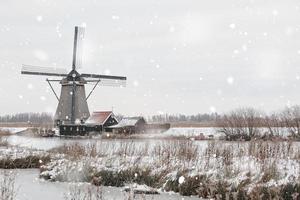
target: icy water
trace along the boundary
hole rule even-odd
[[[72,184],[68,183],[52,182],[45,181],[38,178],[39,174],[39,169],[23,169],[21,170],[11,170],[16,177],[15,181],[15,185],[17,192],[17,200],[41,200],[39,199],[48,200],[64,200],[67,193],[70,192],[70,188],[74,187],[74,183]],[[123,188],[109,187],[102,187],[102,191],[104,199],[109,200],[127,200],[129,195],[123,191]],[[144,195],[146,196],[137,195],[135,199],[172,200],[194,200],[200,198],[192,197],[184,197],[177,194],[171,193],[162,193],[158,195]],[[0,177],[2,178],[4,170],[0,170]],[[88,186],[85,184],[80,184],[79,188],[80,187],[84,187]]]
[[[67,144],[68,145],[78,143],[84,145],[91,144],[104,145],[108,145],[117,147],[119,145],[127,143],[133,144],[137,147],[143,147],[146,145],[153,146],[154,144],[165,143],[171,140],[161,139],[155,139],[151,138],[147,139],[81,139],[76,139],[53,137],[49,138],[35,137],[31,137],[19,135],[13,135],[5,138],[7,140],[9,144],[24,147],[43,150],[47,150]],[[198,146],[205,147],[206,147],[207,143],[207,141],[196,141],[194,142],[200,145]]]

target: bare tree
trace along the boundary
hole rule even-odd
[[[231,140],[236,140],[241,139],[246,140],[250,140],[255,137],[258,136],[260,131],[259,128],[261,125],[261,113],[258,111],[252,108],[241,108],[236,110],[232,111],[228,114],[223,115],[220,119],[217,120],[218,131],[223,133],[226,135],[226,139]]]
[[[276,113],[274,113],[269,116],[268,115],[263,118],[263,126],[267,129],[267,133],[265,133],[265,136],[269,137],[280,136],[282,131],[283,131],[284,125],[284,123],[282,122],[280,114]]]
[[[282,121],[283,121],[285,126],[288,130],[292,137],[296,138],[300,138],[300,106],[298,105],[294,105],[296,106],[289,107],[284,110],[281,115]]]

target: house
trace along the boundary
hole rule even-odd
[[[127,134],[140,133],[144,133],[146,130],[146,122],[144,118],[142,117],[124,117],[118,124],[114,125],[108,127],[107,130],[111,131],[114,133],[122,133]]]
[[[92,131],[99,132],[105,131],[106,128],[110,126],[112,126],[118,124],[118,121],[112,111],[101,111],[99,112],[93,112],[91,116],[86,120],[85,125],[87,129],[87,131],[92,132]]]
[[[99,133],[105,131],[105,128],[114,125],[118,124],[118,122],[114,115],[112,111],[103,111],[99,112],[93,112],[91,116],[88,118],[84,124],[67,125],[63,125],[59,126],[59,129],[60,135],[69,136],[75,135],[73,134],[80,135],[82,136],[87,135],[92,132],[96,132]]]

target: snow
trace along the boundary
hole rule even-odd
[[[139,120],[143,118],[140,117],[128,117],[124,118],[116,125],[110,127],[120,127],[131,126],[135,126],[138,121]]]
[[[202,135],[202,134],[207,137],[210,135],[212,135],[215,137],[219,137],[223,135],[223,134],[217,132],[216,128],[207,127],[203,127],[199,128],[189,127],[191,128],[171,128],[165,132],[161,135],[162,137],[165,136],[178,136],[193,137]]]
[[[27,127],[18,127],[20,128],[14,127],[1,127],[0,130],[5,131],[7,131],[13,134],[18,133],[24,131],[28,129]]]
[[[179,176],[178,182],[179,184],[183,184],[185,181],[185,179],[182,175],[180,178]]]

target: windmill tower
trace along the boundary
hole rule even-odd
[[[87,102],[88,98],[90,97],[97,85],[122,87],[126,86],[126,77],[120,76],[112,76],[96,74],[88,74],[82,73],[80,74],[77,70],[81,65],[81,59],[82,45],[84,33],[84,28],[75,26],[75,31],[74,38],[73,55],[72,68],[69,72],[64,69],[58,68],[49,68],[25,65],[22,66],[21,74],[34,75],[45,76],[49,76],[64,77],[61,79],[46,79],[51,89],[58,101],[58,104],[54,118],[55,122],[55,125],[59,126],[62,125],[68,125],[83,124],[90,115]],[[58,96],[52,86],[51,82],[59,82],[61,85],[61,91],[60,96]],[[87,96],[86,94],[85,84],[90,83],[90,82],[94,83],[94,86]]]

